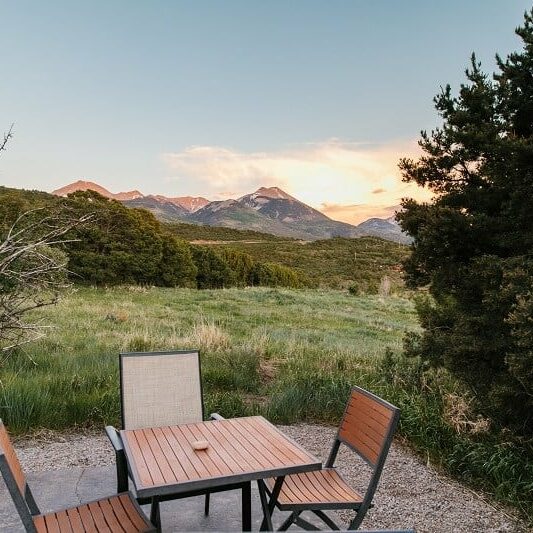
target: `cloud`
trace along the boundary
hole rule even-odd
[[[323,203],[320,208],[321,211],[332,219],[339,220],[353,224],[358,224],[372,217],[383,218],[389,218],[402,208],[400,204],[391,206],[372,204],[333,204]]]
[[[375,145],[347,142],[333,139],[324,142],[299,145],[282,150],[266,152],[241,152],[224,147],[210,146],[192,146],[180,152],[166,153],[161,156],[168,169],[168,180],[183,194],[200,195],[212,199],[234,198],[252,192],[262,186],[278,186],[297,198],[337,219],[352,221],[359,217],[353,214],[355,207],[362,212],[384,212],[387,205],[397,205],[403,196],[411,196],[420,199],[428,198],[429,194],[415,185],[403,183],[396,164],[401,156],[417,157],[418,151],[415,142],[403,142]],[[379,193],[379,204],[375,199]]]

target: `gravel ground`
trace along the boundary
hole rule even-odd
[[[395,443],[390,451],[374,501],[375,507],[368,512],[362,526],[366,528],[388,528],[415,527],[418,533],[431,532],[483,533],[490,532],[526,532],[531,530],[508,514],[492,506],[479,495],[465,488],[460,484],[439,474],[404,447]],[[105,435],[92,433],[72,435],[51,433],[44,433],[31,439],[19,440],[16,444],[23,467],[28,471],[38,471],[77,467],[103,466],[114,463],[114,455]],[[285,433],[293,438],[318,457],[326,459],[335,433],[335,429],[316,425],[280,426]],[[338,468],[355,489],[364,490],[365,482],[368,478],[369,468],[350,451],[342,447],[337,460]],[[349,521],[350,513],[340,513],[345,524]]]

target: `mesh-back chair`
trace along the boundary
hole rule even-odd
[[[317,529],[299,515],[306,510],[311,511],[326,523],[329,529],[340,529],[323,510],[352,509],[356,511],[356,515],[349,525],[349,530],[358,528],[371,504],[393,437],[399,418],[399,409],[369,392],[358,387],[353,387],[339,428],[328,459],[323,469],[312,472],[286,476],[278,494],[273,494],[275,484],[273,479],[258,482],[261,497],[270,496],[269,508],[272,513],[276,505],[282,511],[289,510],[291,514],[279,530],[286,530],[294,523],[305,529]],[[345,444],[370,465],[372,472],[366,491],[361,495],[349,486],[334,466],[340,444]]]
[[[48,513],[41,514],[35,501],[4,425],[0,419],[0,470],[26,531],[32,533],[50,532],[67,533],[89,531],[94,531],[114,533],[118,531],[139,532],[151,532],[156,530],[143,514],[139,506],[130,493],[126,492],[77,506]]]
[[[174,351],[172,352],[135,353],[120,353],[121,408],[123,429],[134,429],[191,423],[200,421],[204,419],[199,351]]]
[[[121,353],[119,357],[122,427],[129,430],[134,429],[175,425],[202,421],[204,417],[200,356],[198,350],[180,350],[178,351]],[[128,489],[128,476],[127,463],[119,433],[115,428],[109,426],[105,428],[115,450],[117,470],[117,488],[119,492]],[[159,500],[153,499],[151,519],[157,524],[159,519]],[[205,500],[205,515],[209,513],[210,492],[206,491]],[[183,496],[165,496],[165,500]],[[223,418],[215,413],[211,418]],[[140,503],[146,503],[139,498]]]

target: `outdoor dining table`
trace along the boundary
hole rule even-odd
[[[261,416],[216,420],[162,427],[120,431],[130,473],[138,498],[163,498],[170,495],[181,497],[220,487],[236,486],[242,488],[242,523],[244,531],[251,531],[251,503],[250,482],[273,477],[277,479],[269,502],[264,490],[260,490],[260,498],[264,515],[261,529],[272,530],[271,515],[285,475],[321,469],[321,464],[319,460]],[[208,446],[203,450],[195,450],[192,444],[207,440]]]

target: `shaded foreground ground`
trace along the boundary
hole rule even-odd
[[[415,527],[419,533],[440,531],[467,532],[527,532],[526,526],[503,511],[496,509],[476,494],[464,488],[458,483],[438,474],[429,466],[424,464],[407,449],[396,443],[393,447],[374,501],[376,507],[370,510],[363,524],[367,528]],[[104,435],[98,432],[75,436],[51,433],[37,439],[18,441],[17,445],[22,462],[27,471],[41,472],[53,470],[70,469],[77,495],[70,495],[70,504],[107,494],[114,488],[113,453]],[[201,498],[168,504],[162,515],[167,531],[189,530],[193,527],[200,529],[223,530],[239,529],[240,509],[238,495],[229,493],[227,497],[221,494],[213,496],[212,507],[213,513],[209,520],[203,519]],[[280,428],[319,457],[325,460],[335,432],[334,428],[315,425],[294,425]],[[340,469],[354,487],[365,487],[361,481],[367,472],[366,466],[346,450],[339,455]],[[62,486],[48,487],[46,481],[55,479],[52,472],[33,474],[37,500],[51,508],[51,492],[64,497]],[[0,507],[0,526],[2,531],[19,531],[15,517],[6,510],[3,503]],[[254,491],[254,529],[258,528],[259,512],[257,495]],[[349,517],[346,513],[343,517],[345,524]]]

